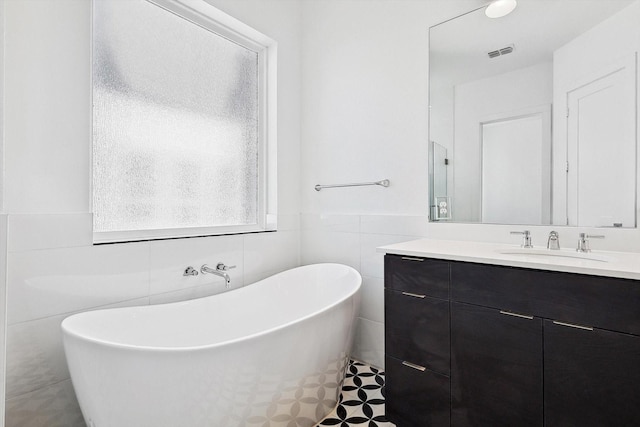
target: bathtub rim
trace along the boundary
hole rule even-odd
[[[65,351],[67,337],[81,341],[119,349],[124,349],[130,351],[149,351],[169,353],[175,353],[199,351],[203,351],[231,345],[258,338],[281,330],[327,312],[348,300],[357,296],[362,288],[362,275],[354,268],[346,264],[334,263],[317,263],[295,267],[275,274],[237,289],[240,290],[293,270],[312,267],[329,266],[339,266],[351,271],[356,274],[357,286],[351,291],[331,304],[304,316],[269,329],[244,336],[212,344],[174,347],[125,344],[91,337],[73,331],[69,328],[67,320],[73,317],[79,317],[89,313],[120,310],[141,309],[162,306],[181,305],[203,299],[213,298],[226,293],[226,292],[188,300],[159,304],[127,307],[107,308],[86,311],[69,315],[61,322],[61,326]]]

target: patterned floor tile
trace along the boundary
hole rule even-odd
[[[348,368],[347,374],[337,408],[319,424],[318,427],[327,426],[350,427],[396,427],[393,423],[386,420],[384,406],[384,372],[368,365],[355,361],[351,361]]]

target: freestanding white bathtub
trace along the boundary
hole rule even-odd
[[[292,269],[234,291],[190,301],[160,305],[111,309],[80,313],[65,319],[62,324],[65,350],[73,384],[87,425],[91,427],[151,427],[314,426],[335,407],[344,377],[351,344],[354,320],[358,312],[361,277],[355,269],[339,264],[318,264]]]

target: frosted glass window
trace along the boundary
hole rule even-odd
[[[264,184],[260,180],[263,150],[260,128],[260,57],[257,51],[242,45],[146,0],[113,1],[95,0],[94,4],[93,51],[93,191],[94,233],[143,231],[156,230],[150,234],[165,236],[199,234],[205,228],[249,226],[259,224],[263,214],[261,196]]]

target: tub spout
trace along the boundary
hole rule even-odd
[[[213,274],[224,278],[226,282],[226,288],[229,288],[230,286],[231,279],[229,275],[226,271],[230,269],[235,268],[235,266],[227,266],[221,262],[217,264],[215,269],[209,268],[206,264],[202,265],[200,272],[204,274],[210,273],[208,274]]]

